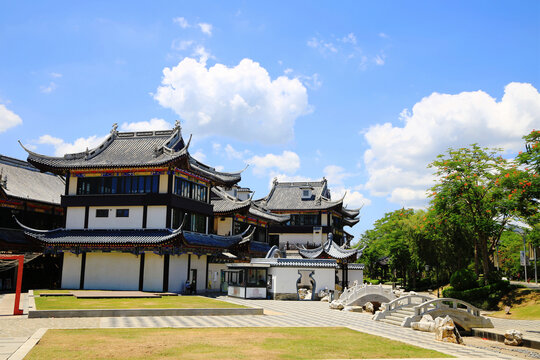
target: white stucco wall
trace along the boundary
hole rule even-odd
[[[296,282],[299,277],[298,270],[305,271],[308,275],[310,271],[314,271],[313,277],[316,282],[316,287],[315,292],[326,288],[330,289],[334,289],[335,275],[335,268],[306,268],[284,267],[269,267],[269,275],[272,275],[272,286],[271,293],[297,293]]]
[[[197,292],[205,291],[206,287],[206,283],[205,285],[206,277],[206,266],[207,256],[203,254],[200,258],[196,255],[191,254],[191,269],[197,269]]]
[[[145,255],[144,271],[143,282],[143,291],[163,291],[163,280],[164,260],[164,256],[157,255],[151,252],[146,252]]]
[[[227,270],[227,268],[226,264],[224,264],[210,263],[208,268],[209,270],[209,275],[208,277],[210,285],[209,291],[220,291],[221,281],[221,271],[223,270]]]
[[[232,217],[226,217],[222,218],[225,220],[221,221],[222,217],[215,216],[216,231],[218,233],[216,234],[225,236],[226,235],[231,235],[232,227]]]
[[[117,207],[104,206],[100,207],[90,207],[89,210],[88,229],[138,229],[142,228],[143,210],[143,206],[121,206]],[[96,218],[96,209],[109,209],[109,216],[104,218]],[[116,217],[116,209],[129,209],[129,217]]]
[[[73,176],[72,175],[69,179],[69,183],[68,194],[71,195],[76,195],[77,188],[77,184],[78,178]]]
[[[159,193],[167,193],[168,189],[167,190],[168,184],[168,175],[164,174],[166,175],[160,175],[159,180]]]
[[[147,222],[146,227],[149,229],[164,229],[166,226],[166,213],[167,209],[166,206],[148,206],[147,211]]]
[[[139,274],[140,258],[132,254],[122,253],[107,253],[96,252],[92,253],[87,253],[84,286],[85,289],[127,290],[138,290],[139,280]]]
[[[183,292],[185,283],[187,279],[188,254],[183,254],[179,256],[175,255],[170,255],[169,266],[169,279],[168,288],[170,292]]]
[[[358,284],[363,284],[363,270],[348,270],[349,287],[350,286],[352,286],[354,281],[357,280],[358,282]]]
[[[84,227],[85,211],[85,207],[67,207],[66,218],[66,228],[69,229],[83,229]]]
[[[81,263],[82,255],[76,255],[69,252],[64,252],[63,259],[62,273],[61,288],[66,289],[79,289],[80,285],[80,277]]]
[[[280,245],[288,243],[291,244],[306,244],[307,242],[320,244],[327,239],[327,234],[322,232],[318,233],[296,234],[287,233],[279,234],[279,241]]]

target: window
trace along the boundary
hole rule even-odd
[[[302,199],[311,199],[312,194],[311,193],[311,189],[302,189]]]
[[[96,209],[96,217],[99,218],[104,218],[109,216],[109,210],[107,209]]]
[[[192,199],[203,202],[207,202],[207,186],[199,184],[188,181],[180,177],[175,177],[175,185],[174,190],[175,194],[179,195],[183,197]]]
[[[319,226],[321,223],[319,214],[302,214],[296,215],[292,214],[291,217],[290,221],[290,225],[297,226]]]
[[[129,209],[117,209],[116,212],[116,217],[129,217]]]
[[[79,178],[77,182],[77,195],[110,194],[126,194],[149,193],[157,193],[159,190],[159,175],[147,175],[143,176],[111,176],[97,177]]]

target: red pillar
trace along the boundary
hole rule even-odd
[[[19,308],[20,299],[22,283],[23,270],[24,260],[24,255],[0,255],[0,259],[11,260],[18,260],[17,281],[13,315],[23,315],[23,310]]]

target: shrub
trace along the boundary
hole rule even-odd
[[[450,285],[456,290],[461,291],[474,288],[477,286],[477,278],[476,274],[472,271],[467,269],[462,269],[457,271],[451,276],[450,281]]]

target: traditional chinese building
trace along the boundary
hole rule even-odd
[[[265,208],[276,214],[289,215],[291,220],[283,224],[269,225],[269,235],[272,243],[278,242],[280,248],[316,247],[323,245],[329,234],[333,234],[334,242],[341,246],[352,239],[344,230],[344,226],[354,226],[358,221],[359,209],[347,209],[343,204],[343,198],[333,201],[326,181],[323,177],[323,181],[313,182],[279,182],[275,178],[272,188],[267,196],[254,202],[256,204]]]
[[[41,247],[38,243],[26,238],[23,232],[13,219],[13,214],[30,226],[45,229],[50,229],[61,226],[64,222],[64,211],[60,204],[60,196],[64,192],[65,184],[64,179],[54,174],[41,172],[27,162],[5,156],[0,155],[0,253],[19,254],[25,254],[26,263],[24,267],[23,288],[27,289],[39,284],[41,286],[54,287],[59,281],[59,259],[54,255],[41,256]],[[11,289],[15,279],[14,263],[0,267],[0,290],[7,290]]]
[[[56,157],[43,156],[28,150],[28,161],[40,170],[63,176],[66,180],[64,193],[61,198],[61,204],[66,210],[66,219],[64,228],[48,231],[37,230],[22,223],[26,236],[41,242],[46,252],[63,254],[62,288],[166,291],[182,291],[187,280],[199,291],[205,290],[209,282],[209,258],[220,258],[234,246],[253,235],[253,230],[227,236],[212,235],[213,209],[209,195],[215,186],[232,186],[241,180],[240,173],[219,172],[191,157],[188,150],[189,142],[184,142],[178,122],[172,131],[117,132],[115,124],[109,136],[97,147],[83,152]]]

